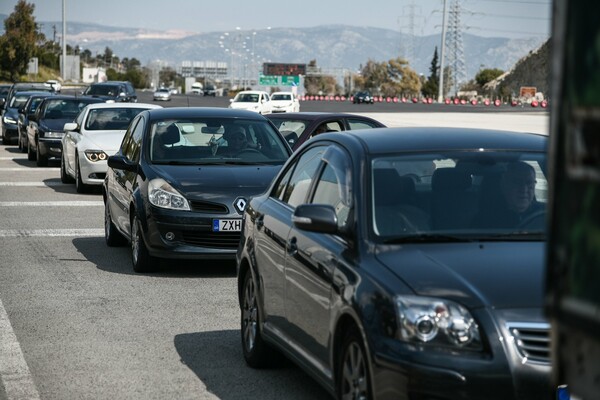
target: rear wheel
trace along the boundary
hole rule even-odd
[[[247,364],[254,368],[263,368],[275,365],[281,360],[282,356],[268,345],[263,339],[260,330],[260,322],[262,317],[258,308],[257,291],[254,281],[249,270],[244,277],[242,292],[241,317],[241,334],[243,354]]]
[[[347,333],[342,343],[342,347],[338,361],[337,368],[337,382],[338,398],[343,399],[371,399],[370,379],[368,363],[365,348],[359,332],[356,327],[352,327]]]
[[[149,253],[142,236],[142,226],[137,216],[134,216],[131,226],[131,249],[133,270],[138,273],[149,272],[156,268],[157,263],[157,259],[149,254]]]

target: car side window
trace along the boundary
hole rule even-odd
[[[378,127],[376,124],[369,121],[362,120],[356,119],[347,119],[348,124],[351,130],[364,129],[376,128]]]
[[[312,182],[314,180],[317,169],[321,162],[321,157],[327,147],[325,146],[318,146],[309,149],[300,156],[283,196],[282,201],[289,204],[290,206],[295,207],[306,202],[306,197]]]
[[[338,227],[343,228],[347,225],[349,218],[352,205],[352,198],[350,164],[351,165],[349,158],[344,151],[334,146],[330,146],[323,156],[325,166],[316,184],[316,188],[311,203],[316,204],[325,204],[333,206],[336,212],[338,223]]]
[[[133,122],[127,132],[123,140],[121,150],[122,154],[128,159],[132,161],[139,161],[139,149],[141,145],[141,135],[143,131],[143,119],[140,117],[138,120]]]
[[[290,165],[285,172],[277,182],[270,197],[274,197],[282,201],[285,190],[288,183],[292,173],[296,164],[296,163]]]

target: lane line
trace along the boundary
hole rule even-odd
[[[27,156],[25,155],[21,157],[0,157],[0,160],[6,160],[10,161],[19,160],[23,160],[27,159]]]
[[[11,187],[32,187],[37,186],[41,187],[48,186],[72,186],[71,184],[67,184],[60,182],[50,181],[52,182],[0,182],[0,186]]]
[[[38,167],[34,168],[24,167],[8,167],[6,168],[0,168],[0,172],[9,172],[14,171],[25,172],[46,171],[60,171],[56,168],[46,167]]]
[[[40,397],[24,357],[18,341],[8,318],[5,308],[0,299],[0,382],[3,386],[8,400],[39,400]]]
[[[0,238],[19,237],[72,237],[104,237],[104,229],[28,229],[11,229],[7,230],[0,230]]]
[[[59,207],[79,207],[100,206],[104,206],[103,201],[56,201],[34,202],[16,202],[6,201],[4,202],[0,202],[0,207],[29,207],[36,206]]]

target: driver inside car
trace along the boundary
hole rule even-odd
[[[246,132],[244,128],[240,126],[234,126],[226,131],[223,136],[227,142],[228,148],[230,154],[237,154],[247,149],[256,149],[256,146],[253,146],[248,140]]]
[[[525,162],[520,161],[507,164],[506,170],[503,174],[500,181],[500,200],[494,209],[487,212],[476,215],[473,221],[473,226],[480,228],[513,228],[517,227],[529,218],[541,212],[545,209],[544,203],[538,202],[535,197],[536,174],[534,168]]]

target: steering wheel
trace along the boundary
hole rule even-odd
[[[261,155],[263,154],[259,150],[252,148],[246,148],[244,149],[243,149],[237,153],[239,155],[245,153],[257,153]]]
[[[517,225],[517,229],[521,230],[527,228],[543,228],[545,223],[545,219],[546,211],[544,210],[539,210],[530,215],[523,220]]]

